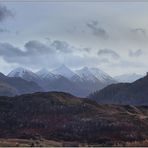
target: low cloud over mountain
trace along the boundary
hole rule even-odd
[[[120,55],[118,53],[111,49],[100,49],[98,52],[98,56],[109,56],[113,58],[114,59],[119,59],[120,57]]]

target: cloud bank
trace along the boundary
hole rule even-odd
[[[120,57],[120,55],[118,53],[111,49],[100,49],[97,54],[99,55],[97,56],[110,56],[114,59],[119,59]]]
[[[13,17],[14,15],[11,10],[10,11],[7,7],[0,4],[0,22],[1,22],[5,20],[10,17]]]
[[[143,50],[141,49],[139,49],[135,51],[129,50],[129,56],[132,57],[138,57],[142,55],[143,55]]]
[[[91,21],[91,22],[86,24],[89,29],[91,30],[93,35],[100,38],[104,39],[108,39],[109,37],[108,33],[107,32],[104,28],[100,27],[98,21]]]

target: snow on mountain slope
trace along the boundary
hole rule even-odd
[[[57,79],[61,77],[60,75],[56,75],[48,71],[48,70],[44,68],[35,73],[41,78],[44,79],[48,79],[52,80],[53,79]]]
[[[134,73],[132,74],[125,74],[113,77],[115,78],[113,79],[115,79],[119,82],[133,82],[143,77],[143,75],[138,74]]]
[[[31,71],[27,69],[20,67],[19,67],[15,69],[10,72],[7,76],[10,77],[19,77],[28,81],[39,81],[40,79],[40,77]]]
[[[58,75],[62,75],[62,76],[67,78],[70,79],[77,76],[76,75],[76,74],[66,66],[64,65],[63,65],[58,68],[52,71],[53,74]]]
[[[45,77],[50,73],[47,69],[44,68],[35,73],[37,74],[37,75],[44,78]]]
[[[116,81],[110,76],[108,74],[97,68],[89,68],[90,72],[98,79],[102,82],[105,83],[109,83],[107,84],[111,83],[115,83]]]
[[[90,71],[88,67],[83,67],[82,69],[78,70],[76,70],[76,72],[84,81],[88,81],[95,82],[99,81]]]

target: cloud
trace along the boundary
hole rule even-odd
[[[32,40],[25,43],[24,48],[25,49],[22,49],[15,47],[12,45],[8,43],[0,43],[0,56],[4,57],[5,59],[9,59],[19,57],[24,57],[37,56],[50,55],[55,54],[59,52],[67,53],[70,47],[70,45],[68,43],[60,41],[57,40],[52,42],[50,45],[46,45],[46,44],[36,40]]]
[[[93,21],[91,22],[86,24],[89,29],[91,29],[93,35],[99,37],[103,39],[108,39],[109,37],[109,36],[105,29],[100,27],[98,22],[97,21]]]
[[[17,64],[23,66],[27,66],[31,68],[35,68],[42,67],[44,64],[44,67],[53,66],[58,63],[58,59],[56,59],[56,52],[55,52],[48,46],[43,43],[33,40],[35,41],[30,41],[25,44],[23,48],[18,48],[8,43],[0,43],[0,55],[4,61],[8,62],[6,63]]]
[[[66,30],[67,33],[72,34],[78,31],[78,30],[77,26],[73,26],[69,28]]]
[[[0,43],[0,57],[1,57],[7,62],[12,64],[13,63],[18,64],[23,66],[36,67],[34,68],[42,67],[44,64],[44,67],[50,67],[55,66],[58,64],[66,62],[69,64],[71,62],[69,61],[74,62],[74,59],[77,59],[77,61],[81,61],[82,59],[83,63],[86,59],[85,57],[79,56],[79,53],[84,52],[78,48],[72,46],[66,42],[57,40],[53,41],[49,44],[44,43],[36,40],[33,40],[29,41],[21,48],[16,47],[8,43]],[[76,53],[77,51],[77,55]]]
[[[113,68],[114,67],[125,68],[135,68],[144,67],[143,63],[139,63],[141,62],[137,63],[136,61],[132,61],[122,60],[117,63],[112,63]]]
[[[23,66],[28,67],[33,69],[37,69],[42,67],[53,68],[58,65],[65,64],[71,67],[78,67],[86,65],[86,66],[107,64],[110,62],[109,61],[106,57],[98,58],[98,56],[91,54],[91,48],[80,48],[72,46],[67,42],[58,40],[51,41],[50,43],[42,42],[41,42],[37,40],[32,40],[27,42],[26,42],[22,48],[20,48],[16,47],[9,43],[0,43],[0,57],[7,63],[11,64],[16,64],[20,66]]]
[[[132,57],[138,57],[142,55],[143,54],[143,50],[141,49],[139,49],[135,51],[129,50],[129,56]]]
[[[73,50],[71,46],[69,46],[69,44],[67,42],[63,41],[55,40],[51,45],[51,47],[60,52],[62,52],[67,53],[68,51],[68,53],[71,52],[73,51],[71,50]]]
[[[147,34],[145,29],[141,28],[134,28],[136,29],[132,29],[131,31],[136,34],[146,36],[146,34]]]
[[[46,45],[47,44],[41,43],[42,42],[35,40],[31,40],[33,41],[30,41],[25,44],[26,52],[24,52],[24,55],[32,55],[41,54],[45,54],[54,52],[52,48],[51,47]]]
[[[148,36],[147,35],[147,31],[145,29],[141,28],[134,28],[136,29],[131,29],[132,37],[131,35],[132,39],[133,39],[139,42],[139,40],[143,41],[147,41],[146,40]]]
[[[20,48],[15,47],[12,45],[8,43],[0,43],[0,56],[5,57],[3,58],[8,59],[13,57],[14,58],[22,56],[24,56],[24,52],[19,49]]]
[[[0,5],[0,22],[1,22],[10,17],[13,17],[14,15],[11,10],[10,10],[5,6]]]
[[[102,58],[104,59],[100,59],[98,60],[100,64],[109,64],[111,62],[106,58]]]
[[[0,22],[2,22],[6,19],[10,17],[13,17],[14,15],[11,10],[10,11],[7,7],[0,4]],[[8,29],[4,28],[0,28],[0,33],[9,33],[10,31]]]
[[[82,48],[81,50],[89,53],[91,50],[91,48],[85,47],[86,48]]]
[[[114,59],[119,59],[120,57],[120,55],[113,50],[111,49],[100,49],[97,54],[100,56],[110,56]]]
[[[9,33],[10,31],[6,29],[2,28],[0,28],[0,33],[7,33],[5,32]]]

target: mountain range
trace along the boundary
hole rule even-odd
[[[20,77],[8,77],[1,73],[0,74],[0,95],[3,96],[11,96],[23,94],[27,93],[31,93],[39,91],[43,91],[43,90],[39,85],[32,81],[27,81],[23,79]]]
[[[49,71],[46,69],[42,69],[35,73],[27,69],[20,67],[13,70],[7,75],[7,77],[12,78],[19,78],[24,79],[24,80],[29,82],[33,82],[41,87],[43,91],[61,91],[68,92],[74,95],[79,96],[83,96],[83,97],[88,95],[92,92],[99,90],[110,84],[117,83],[117,81],[115,80],[110,76],[101,70],[97,68],[92,68],[84,67],[81,69],[74,71],[64,65],[61,66],[51,71]]]
[[[77,70],[72,70],[63,64],[62,66],[61,66],[50,71],[44,68],[36,72],[31,72],[33,71],[20,67],[16,68],[10,72],[7,76],[1,73],[0,76],[0,95],[9,96],[19,95],[21,94],[37,92],[43,92],[54,91],[67,92],[77,96],[84,97],[89,96],[87,95],[91,94],[90,96],[96,99],[96,97],[99,93],[99,99],[96,100],[103,100],[104,103],[108,94],[110,98],[115,97],[110,94],[110,92],[106,91],[108,88],[107,86],[111,87],[111,90],[114,86],[117,90],[124,86],[126,87],[132,84],[129,84],[132,83],[130,82],[135,83],[138,79],[142,77],[142,75],[134,74],[128,74],[117,76],[113,78],[106,73],[101,70],[97,68],[93,68],[83,67],[81,69]],[[116,97],[124,98],[126,96],[122,90],[122,95],[117,95]],[[105,98],[101,99],[100,94],[105,91]],[[123,84],[121,83],[117,84],[119,82],[124,82]],[[117,85],[114,85],[108,86],[111,84],[115,84]],[[129,82],[131,83],[127,83],[125,85],[125,82]],[[121,102],[124,100],[120,99],[123,100],[119,102]]]
[[[110,85],[99,91],[97,91],[90,95],[89,98],[91,98],[95,100],[100,103],[107,104],[122,104],[139,105],[148,105],[148,73],[146,76],[137,80],[132,83],[122,83],[114,84]]]

